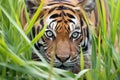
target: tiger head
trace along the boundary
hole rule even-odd
[[[80,55],[81,51],[82,51],[85,57],[84,60],[86,69],[88,65],[89,68],[90,66],[90,60],[89,60],[87,55],[91,55],[91,41],[90,34],[87,22],[86,21],[84,16],[85,14],[88,18],[89,16],[89,15],[94,8],[95,6],[95,1],[93,0],[44,0],[44,4],[42,10],[39,15],[39,16],[36,21],[32,30],[33,30],[33,35],[36,36],[42,29],[46,24],[47,26],[44,36],[38,40],[35,44],[35,48],[41,53],[46,60],[46,61],[50,63],[52,59],[52,55],[54,60],[54,65],[55,67],[67,70],[70,70],[74,72],[78,72],[80,69]],[[42,0],[26,0],[27,8],[30,15],[30,17],[32,17],[37,9],[41,1]],[[54,55],[51,54],[55,53],[54,54]]]

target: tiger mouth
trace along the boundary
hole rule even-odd
[[[58,68],[67,70],[68,68],[68,66],[64,66],[63,64],[58,67],[55,68]]]
[[[54,59],[54,61],[53,64],[54,62],[53,66],[60,69],[68,70],[72,69],[75,65],[79,63],[79,57],[78,55],[76,59],[72,61],[68,60],[68,61],[63,63],[56,59]],[[44,54],[42,54],[42,55],[46,61],[50,64],[51,62],[51,58],[47,55],[45,54],[48,54],[44,52]],[[33,60],[40,61],[42,60],[40,59],[34,52],[32,56]],[[40,53],[41,53],[41,52],[40,51]]]
[[[55,60],[54,65],[54,67],[57,68],[65,70],[70,70],[71,72],[71,68],[72,70],[77,63],[78,65],[78,61],[74,62],[76,63],[68,62],[70,63],[65,62],[67,63],[57,62]],[[49,64],[51,61],[47,60],[46,60]]]

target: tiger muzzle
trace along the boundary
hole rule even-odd
[[[56,59],[63,63],[70,59],[71,57],[70,50],[70,46],[68,41],[61,41],[63,40],[59,41],[56,47],[56,54],[55,55]]]

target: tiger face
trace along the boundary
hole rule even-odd
[[[39,51],[39,53],[43,55],[43,56],[49,64],[50,63],[53,57],[55,67],[63,69],[68,70],[75,72],[79,72],[80,70],[80,55],[81,51],[83,52],[84,56],[85,68],[90,68],[91,64],[90,59],[89,60],[91,53],[91,39],[89,30],[88,25],[85,20],[84,15],[82,11],[89,13],[94,9],[95,4],[94,0],[54,0],[46,0],[44,4],[43,9],[40,14],[37,20],[34,25],[33,30],[33,34],[34,36],[38,34],[42,29],[45,26],[43,25],[47,25],[44,36],[38,40],[35,44],[35,48]],[[30,17],[33,15],[39,5],[40,1],[41,0],[26,0],[29,13],[30,13]]]

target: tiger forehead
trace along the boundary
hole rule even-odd
[[[50,2],[50,3],[46,5],[48,6],[52,6],[65,5],[71,7],[76,7],[74,4],[69,2],[63,1],[57,2],[59,1],[56,1],[52,2],[54,1]]]
[[[58,31],[64,30],[65,32],[65,30],[69,31],[69,32],[73,30],[77,27],[80,27],[80,22],[79,24],[80,20],[79,22],[80,18],[80,14],[81,15],[78,10],[75,10],[77,7],[74,5],[70,3],[66,2],[59,2],[61,3],[57,2],[54,2],[47,4],[46,7],[43,8],[46,9],[46,13],[43,15],[47,14],[49,16],[44,16],[44,22],[47,23],[50,28],[56,31],[60,30]]]
[[[63,1],[57,2],[59,1],[56,1],[52,2],[48,2],[50,3],[45,6],[44,5],[44,9],[49,9],[49,13],[50,13],[54,10],[56,9],[59,10],[70,10],[74,12],[75,13],[74,9],[80,10],[79,9],[79,7],[74,5],[74,4],[69,2]]]
[[[52,17],[49,18],[53,18],[62,17],[63,20],[63,17],[69,16],[67,17],[71,18],[76,18],[73,16],[79,17],[79,13],[80,15],[79,10],[80,9],[74,10],[77,8],[79,8],[70,3],[63,1],[65,2],[59,1],[61,2],[55,2],[57,1],[50,3],[46,5],[47,6],[43,8],[46,9],[47,12],[45,13]]]
[[[68,10],[56,10],[52,11],[52,12],[49,16],[47,20],[48,22],[47,21],[48,25],[52,26],[50,27],[55,27],[52,29],[56,30],[57,29],[62,30],[60,29],[64,30],[62,29],[70,31],[74,29],[72,28],[75,28],[75,25],[78,25],[78,18],[72,11]]]

